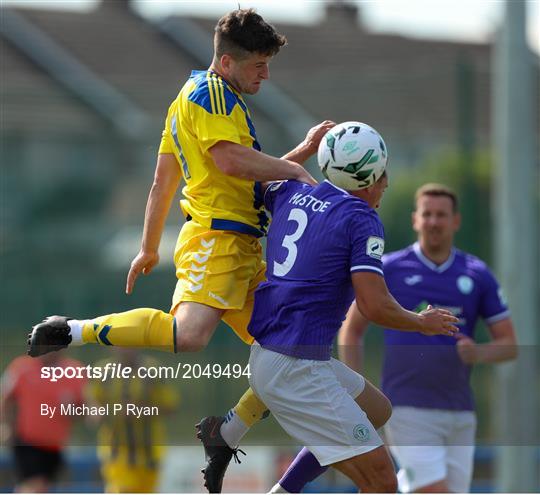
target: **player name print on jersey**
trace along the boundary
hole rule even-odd
[[[300,193],[296,193],[290,198],[289,202],[297,206],[304,207],[313,211],[323,213],[328,207],[333,202],[327,201],[322,201],[308,194],[304,195]]]

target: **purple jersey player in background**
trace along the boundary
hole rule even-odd
[[[268,236],[267,253],[267,281],[259,285],[255,295],[255,305],[249,329],[257,343],[252,346],[250,360],[250,383],[255,393],[268,407],[285,431],[308,449],[301,455],[319,471],[330,465],[344,473],[364,492],[381,492],[396,491],[397,484],[391,459],[367,414],[355,400],[363,391],[366,382],[361,376],[330,358],[331,344],[338,331],[350,301],[354,298],[360,310],[372,320],[397,329],[421,332],[426,335],[454,335],[456,318],[447,310],[428,308],[419,313],[404,310],[388,292],[383,275],[381,258],[384,250],[384,229],[374,209],[378,206],[388,182],[384,167],[367,187],[346,191],[327,181],[317,186],[309,186],[293,181],[272,184],[265,194],[265,203],[273,218]],[[272,491],[289,491],[281,482]]]
[[[505,361],[516,357],[517,352],[515,335],[509,312],[496,280],[483,261],[453,247],[453,238],[460,225],[456,194],[444,185],[426,184],[416,192],[416,207],[412,217],[413,229],[418,233],[418,242],[404,249],[384,256],[383,261],[385,278],[390,292],[403,307],[416,312],[429,305],[448,309],[459,318],[460,333],[453,337],[441,336],[427,337],[419,333],[406,333],[385,329],[385,355],[381,387],[393,404],[393,414],[386,427],[390,448],[401,468],[398,474],[399,486],[401,492],[468,492],[472,475],[476,418],[469,380],[472,364]],[[369,323],[353,304],[340,331],[339,339],[341,358],[354,369],[361,370],[361,348],[358,344]],[[492,338],[491,342],[479,345],[474,342],[474,330],[479,317],[485,320]]]

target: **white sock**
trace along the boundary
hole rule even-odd
[[[226,417],[225,422],[221,425],[220,432],[223,438],[228,445],[232,448],[236,448],[240,442],[240,441],[250,428],[240,419],[232,408],[228,413]]]
[[[270,494],[279,493],[289,493],[278,483],[276,483],[268,493]]]
[[[72,319],[67,322],[70,329],[70,334],[72,338],[72,341],[70,345],[79,346],[84,344],[82,336],[83,325],[89,322],[91,320],[78,320]]]

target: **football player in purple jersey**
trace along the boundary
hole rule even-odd
[[[361,376],[331,358],[331,346],[351,300],[373,321],[407,332],[419,332],[424,336],[441,335],[454,339],[456,319],[448,309],[427,307],[421,312],[409,311],[400,306],[387,290],[382,269],[382,256],[384,249],[384,230],[376,211],[389,181],[384,168],[369,186],[350,191],[344,190],[327,180],[316,186],[287,181],[271,185],[265,193],[265,206],[273,215],[267,245],[267,281],[260,284],[256,292],[254,309],[249,328],[257,343],[252,346],[250,361],[250,383],[255,393],[268,407],[283,428],[309,451],[307,457],[318,464],[318,469],[332,466],[345,474],[364,492],[381,492],[396,491],[397,484],[391,459],[367,414],[355,400],[365,387],[365,380]],[[274,491],[291,491],[285,483],[276,485]]]
[[[385,353],[382,375],[382,389],[392,403],[393,414],[386,426],[387,438],[392,452],[400,466],[398,477],[400,492],[469,492],[472,475],[476,419],[469,379],[472,365],[479,363],[495,363],[514,359],[517,354],[516,337],[508,309],[496,280],[486,264],[476,257],[454,248],[454,236],[461,224],[456,194],[445,185],[427,183],[416,192],[412,226],[418,237],[417,242],[401,250],[385,255],[382,260],[386,282],[391,293],[402,306],[412,311],[418,311],[429,305],[450,310],[459,320],[460,332],[453,336],[426,337],[420,333],[406,333],[388,329],[384,331]],[[368,321],[353,304],[340,331],[339,339],[341,359],[358,372],[362,367],[362,352],[361,339],[367,328]],[[474,341],[474,331],[478,317],[484,320],[491,336],[491,342],[479,344]]]
[[[257,342],[252,348],[250,363],[250,383],[255,393],[265,403],[284,429],[300,443],[306,445],[282,480],[273,488],[272,492],[296,492],[331,465],[346,474],[365,492],[396,491],[397,483],[391,459],[376,430],[386,422],[391,412],[390,405],[385,396],[360,375],[331,357],[331,346],[351,301],[355,299],[361,311],[375,321],[403,331],[418,331],[426,335],[455,335],[457,319],[448,310],[429,307],[418,313],[403,309],[388,292],[383,276],[381,259],[384,251],[384,230],[376,212],[388,183],[386,172],[386,147],[377,132],[364,124],[347,122],[342,134],[348,132],[354,136],[337,144],[355,152],[369,141],[367,159],[346,167],[335,167],[331,178],[316,186],[305,187],[297,181],[274,182],[266,190],[264,201],[273,218],[267,245],[267,281],[259,285],[249,328]],[[362,183],[351,181],[351,175],[369,161],[369,179]],[[207,472],[211,467],[216,479],[223,480],[226,464],[214,470],[213,456],[207,453]],[[229,447],[234,446],[247,429],[243,428],[233,441],[226,440]],[[210,441],[202,437],[206,452]],[[347,190],[335,185],[341,181]],[[221,480],[216,486],[220,492]]]

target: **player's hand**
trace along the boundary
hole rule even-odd
[[[318,183],[311,175],[309,172],[300,165],[295,163],[296,166],[297,164],[297,174],[295,178],[294,176],[294,179],[311,185],[317,185]],[[295,162],[290,162],[293,163]]]
[[[331,128],[335,127],[336,123],[330,120],[326,120],[311,128],[308,132],[304,141],[311,152],[314,153],[317,151],[319,144],[321,140],[324,136]]]
[[[440,308],[434,308],[430,305],[420,313],[422,325],[420,332],[426,335],[432,336],[433,335],[444,335],[453,336],[460,330],[453,324],[459,321],[450,311]]]
[[[479,360],[479,356],[478,347],[475,341],[469,337],[461,334],[456,334],[455,336],[458,340],[456,346],[457,352],[462,362],[469,365],[477,363]]]
[[[127,276],[126,289],[125,288],[126,294],[131,294],[136,280],[141,272],[145,275],[148,275],[159,262],[159,255],[157,252],[151,253],[140,251],[131,263],[131,266]]]

